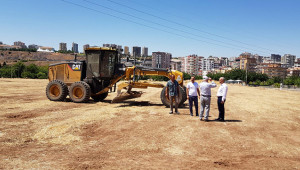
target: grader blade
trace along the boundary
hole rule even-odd
[[[141,97],[142,93],[143,92],[133,91],[127,92],[129,91],[125,92],[122,92],[115,97],[112,101],[111,103],[119,103],[126,100],[136,98]]]

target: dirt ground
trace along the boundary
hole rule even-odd
[[[7,79],[0,79],[0,169],[31,169],[35,168],[42,169],[176,169],[300,169],[300,92],[282,91],[275,89],[267,89],[256,87],[247,87],[236,85],[229,85],[228,97],[225,106],[226,111],[225,116],[226,122],[211,121],[217,117],[216,88],[212,90],[213,94],[209,122],[201,122],[198,117],[190,117],[188,105],[180,109],[180,115],[168,115],[169,109],[162,105],[159,97],[161,89],[154,88],[142,89],[146,93],[140,98],[117,104],[109,104],[116,94],[111,92],[104,102],[95,103],[91,99],[90,103],[80,104],[73,103],[69,100],[65,102],[51,102],[46,98],[45,91],[48,80]]]

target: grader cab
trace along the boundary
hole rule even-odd
[[[86,60],[82,61],[76,61],[63,63],[53,64],[49,66],[49,82],[46,88],[46,94],[49,100],[54,101],[64,101],[68,95],[72,101],[77,103],[88,102],[91,96],[96,101],[102,101],[107,97],[109,92],[116,91],[116,83],[122,79],[126,80],[118,84],[117,95],[111,102],[120,102],[133,98],[140,97],[143,93],[136,91],[132,91],[132,88],[142,88],[153,87],[162,88],[161,96],[161,100],[164,105],[170,106],[170,100],[164,95],[166,88],[163,84],[142,81],[138,78],[145,75],[153,75],[164,76],[170,78],[173,74],[180,85],[179,98],[179,104],[182,105],[186,100],[185,90],[183,84],[183,73],[174,70],[170,71],[166,69],[155,68],[138,66],[128,67],[120,63],[120,59],[117,50],[115,49],[104,47],[92,47],[94,48],[89,48],[85,51],[86,55]],[[126,89],[126,92],[122,92],[121,89]]]

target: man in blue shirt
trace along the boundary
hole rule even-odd
[[[173,102],[175,102],[175,113],[178,114],[179,114],[178,109],[178,101],[179,89],[179,85],[177,81],[175,79],[175,75],[171,75],[171,80],[170,80],[167,82],[165,95],[168,99],[169,97],[170,103],[170,109],[171,109],[169,113],[172,114],[173,114]]]

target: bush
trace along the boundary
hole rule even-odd
[[[40,72],[37,74],[37,78],[40,79],[47,79],[48,78],[46,74],[42,72]]]
[[[275,83],[272,85],[276,88],[280,88],[280,83]]]

